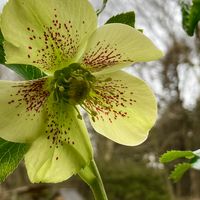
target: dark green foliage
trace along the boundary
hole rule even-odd
[[[45,74],[39,70],[39,69],[35,67],[30,65],[14,64],[5,64],[5,56],[3,47],[3,43],[4,39],[2,34],[0,31],[0,64],[3,64],[10,69],[14,71],[25,79],[27,80],[31,80],[40,78],[45,76]]]
[[[16,169],[19,163],[23,158],[24,155],[27,151],[29,147],[29,145],[25,144],[13,143],[6,141],[0,138],[0,182],[3,182],[6,178],[9,175]]]
[[[184,30],[186,31],[189,36],[193,36],[196,28],[200,19],[200,0],[193,0],[192,5],[187,4],[187,3],[182,2],[181,7],[182,7],[183,25]]]
[[[132,12],[123,13],[112,17],[106,22],[106,24],[113,23],[120,23],[128,25],[134,28],[135,26],[135,14],[132,10]]]
[[[120,200],[134,200],[132,199],[139,200],[169,200],[169,197],[166,191],[166,184],[162,179],[160,174],[156,173],[156,170],[152,169],[147,169],[144,165],[139,168],[129,165],[130,167],[126,166],[122,167],[117,167],[117,168],[113,166],[105,171],[104,169],[103,172],[103,177],[107,191],[109,199]]]
[[[111,162],[102,164],[102,161],[98,163],[98,166],[102,165],[102,168],[100,170],[107,194],[109,199],[114,200],[168,200],[170,199],[169,195],[167,191],[167,187],[166,183],[163,178],[164,174],[161,170],[157,169],[147,168],[146,165],[130,162],[117,162],[121,159]],[[88,192],[84,192],[86,200],[93,200],[92,194],[89,196]]]

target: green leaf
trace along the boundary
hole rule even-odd
[[[0,63],[3,64],[5,63],[5,55],[3,47],[3,41],[4,39],[2,34],[0,30]]]
[[[6,141],[0,138],[0,182],[3,182],[6,178],[9,175],[16,169],[19,163],[23,158],[24,154],[26,153],[29,148],[29,145],[25,144],[14,143]]]
[[[10,69],[14,71],[25,79],[28,80],[38,79],[43,77],[46,76],[42,71],[35,67],[34,66],[26,65],[15,64],[9,65],[6,64],[5,66],[6,66]]]
[[[193,0],[192,5],[189,5],[187,2],[186,4],[183,0],[181,4],[182,10],[183,21],[182,22],[184,30],[186,31],[189,36],[193,36],[194,34],[194,32],[197,26],[199,21],[200,21],[200,0]]]
[[[184,158],[191,159],[195,157],[196,155],[191,151],[187,151],[171,150],[173,151],[169,151],[163,154],[160,158],[160,162],[165,163],[166,163],[170,162],[179,158]]]
[[[106,22],[106,24],[113,23],[120,23],[128,25],[134,28],[135,26],[135,14],[132,10],[132,12],[123,13],[112,17]]]
[[[174,171],[171,172],[170,177],[172,179],[176,182],[180,180],[186,171],[190,169],[192,167],[190,163],[183,163],[176,165]]]
[[[198,170],[200,170],[200,150],[193,151],[185,151],[171,150],[173,151],[169,151],[161,156],[160,161],[160,162],[165,163],[170,162],[179,158],[185,158],[190,159],[188,163],[180,163],[176,165],[174,170],[171,172],[170,177],[172,179],[176,182],[180,180],[184,173],[191,168]]]
[[[14,71],[25,79],[27,80],[31,80],[41,78],[45,76],[46,76],[42,71],[35,67],[30,65],[14,64],[5,64],[5,55],[3,47],[3,43],[4,39],[2,34],[0,31],[0,64],[2,64],[9,68],[10,69]]]

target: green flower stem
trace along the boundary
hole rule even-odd
[[[97,11],[97,16],[101,14],[105,8],[108,1],[109,0],[103,0],[103,2],[102,7],[98,10]]]
[[[90,164],[82,170],[79,172],[79,176],[89,185],[94,195],[95,199],[96,200],[108,200],[103,184],[103,183],[100,176],[98,169],[94,160],[92,160]]]

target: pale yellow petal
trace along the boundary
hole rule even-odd
[[[155,123],[157,115],[157,110],[156,101],[151,89],[147,85],[145,82],[124,72],[120,71],[101,76],[101,77],[94,87],[94,93],[91,98],[86,101],[87,107],[97,113],[97,114],[91,122],[95,130],[99,133],[118,143],[132,146],[137,145],[143,142],[147,138],[149,131]],[[111,77],[112,81],[109,80]]]
[[[39,79],[41,80],[31,81],[12,82],[10,81],[0,81],[0,137],[7,140],[14,142],[22,142],[24,143],[33,141],[44,130],[45,122],[45,117],[44,106],[49,94],[49,92],[45,89],[45,85],[46,79]]]
[[[88,38],[96,28],[97,24],[97,18],[94,10],[87,0],[43,0],[39,1],[35,0],[9,0],[9,3],[5,7],[2,14],[1,26],[2,32],[6,41],[4,45],[6,56],[7,64],[28,64],[33,65],[39,68],[44,72],[51,74],[55,71],[64,67],[67,67],[70,63],[75,62],[82,52]]]
[[[46,125],[46,130],[32,145],[29,151],[25,156],[25,160],[26,166],[28,173],[30,179],[33,183],[44,182],[54,183],[63,181],[79,171],[92,160],[92,150],[89,138],[83,121],[77,118],[77,114],[74,108],[68,104],[55,104],[55,105],[50,102],[48,104],[48,121]]]
[[[150,61],[158,59],[162,57],[162,52],[155,46],[151,40],[147,38],[144,34],[133,28],[127,25],[121,24],[108,24],[96,30],[90,38],[85,52],[80,61],[84,67],[93,72],[104,73],[112,72],[124,67],[126,67],[136,62],[143,62]]]

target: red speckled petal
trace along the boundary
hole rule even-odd
[[[0,81],[0,97],[1,95],[0,102],[0,137],[10,141],[17,142],[32,142],[41,132],[45,130],[45,116],[44,107],[47,99],[50,93],[45,89],[45,85],[46,79],[41,79],[36,81],[22,82],[18,82]]]
[[[91,121],[93,126],[96,131],[114,141],[121,144],[133,146],[141,143],[147,138],[149,130],[151,129],[155,122],[157,115],[157,110],[156,101],[154,96],[151,90],[143,81],[124,72],[120,71],[105,75],[100,77],[99,81],[94,86],[94,91],[96,94],[87,99],[86,104],[89,109],[97,113],[97,115]]]
[[[92,72],[96,72],[107,73],[115,71],[132,64],[132,63],[139,62],[149,61],[153,60],[158,59],[162,56],[162,52],[155,47],[154,45],[145,35],[129,26],[122,24],[109,24],[100,28],[89,38],[89,42],[87,46],[86,50],[80,61],[84,67]]]
[[[73,107],[68,104],[52,104],[52,102],[49,98],[48,105],[48,120],[47,120],[45,133],[44,133],[36,140],[35,140],[27,154],[25,156],[25,161],[29,177],[31,181],[35,183],[44,182],[60,182],[65,180],[74,174],[78,172],[88,164],[92,159],[92,150],[89,138],[83,121],[77,118],[77,112]]]
[[[12,64],[12,63],[23,64],[32,64],[48,74],[53,74],[53,72],[64,67],[66,67],[71,63],[76,61],[83,51],[88,38],[96,28],[97,24],[97,19],[96,14],[92,7],[87,0],[40,0],[42,1],[34,0],[9,0],[9,3],[5,6],[1,18],[1,30],[6,41],[4,46],[5,50],[7,63]]]

